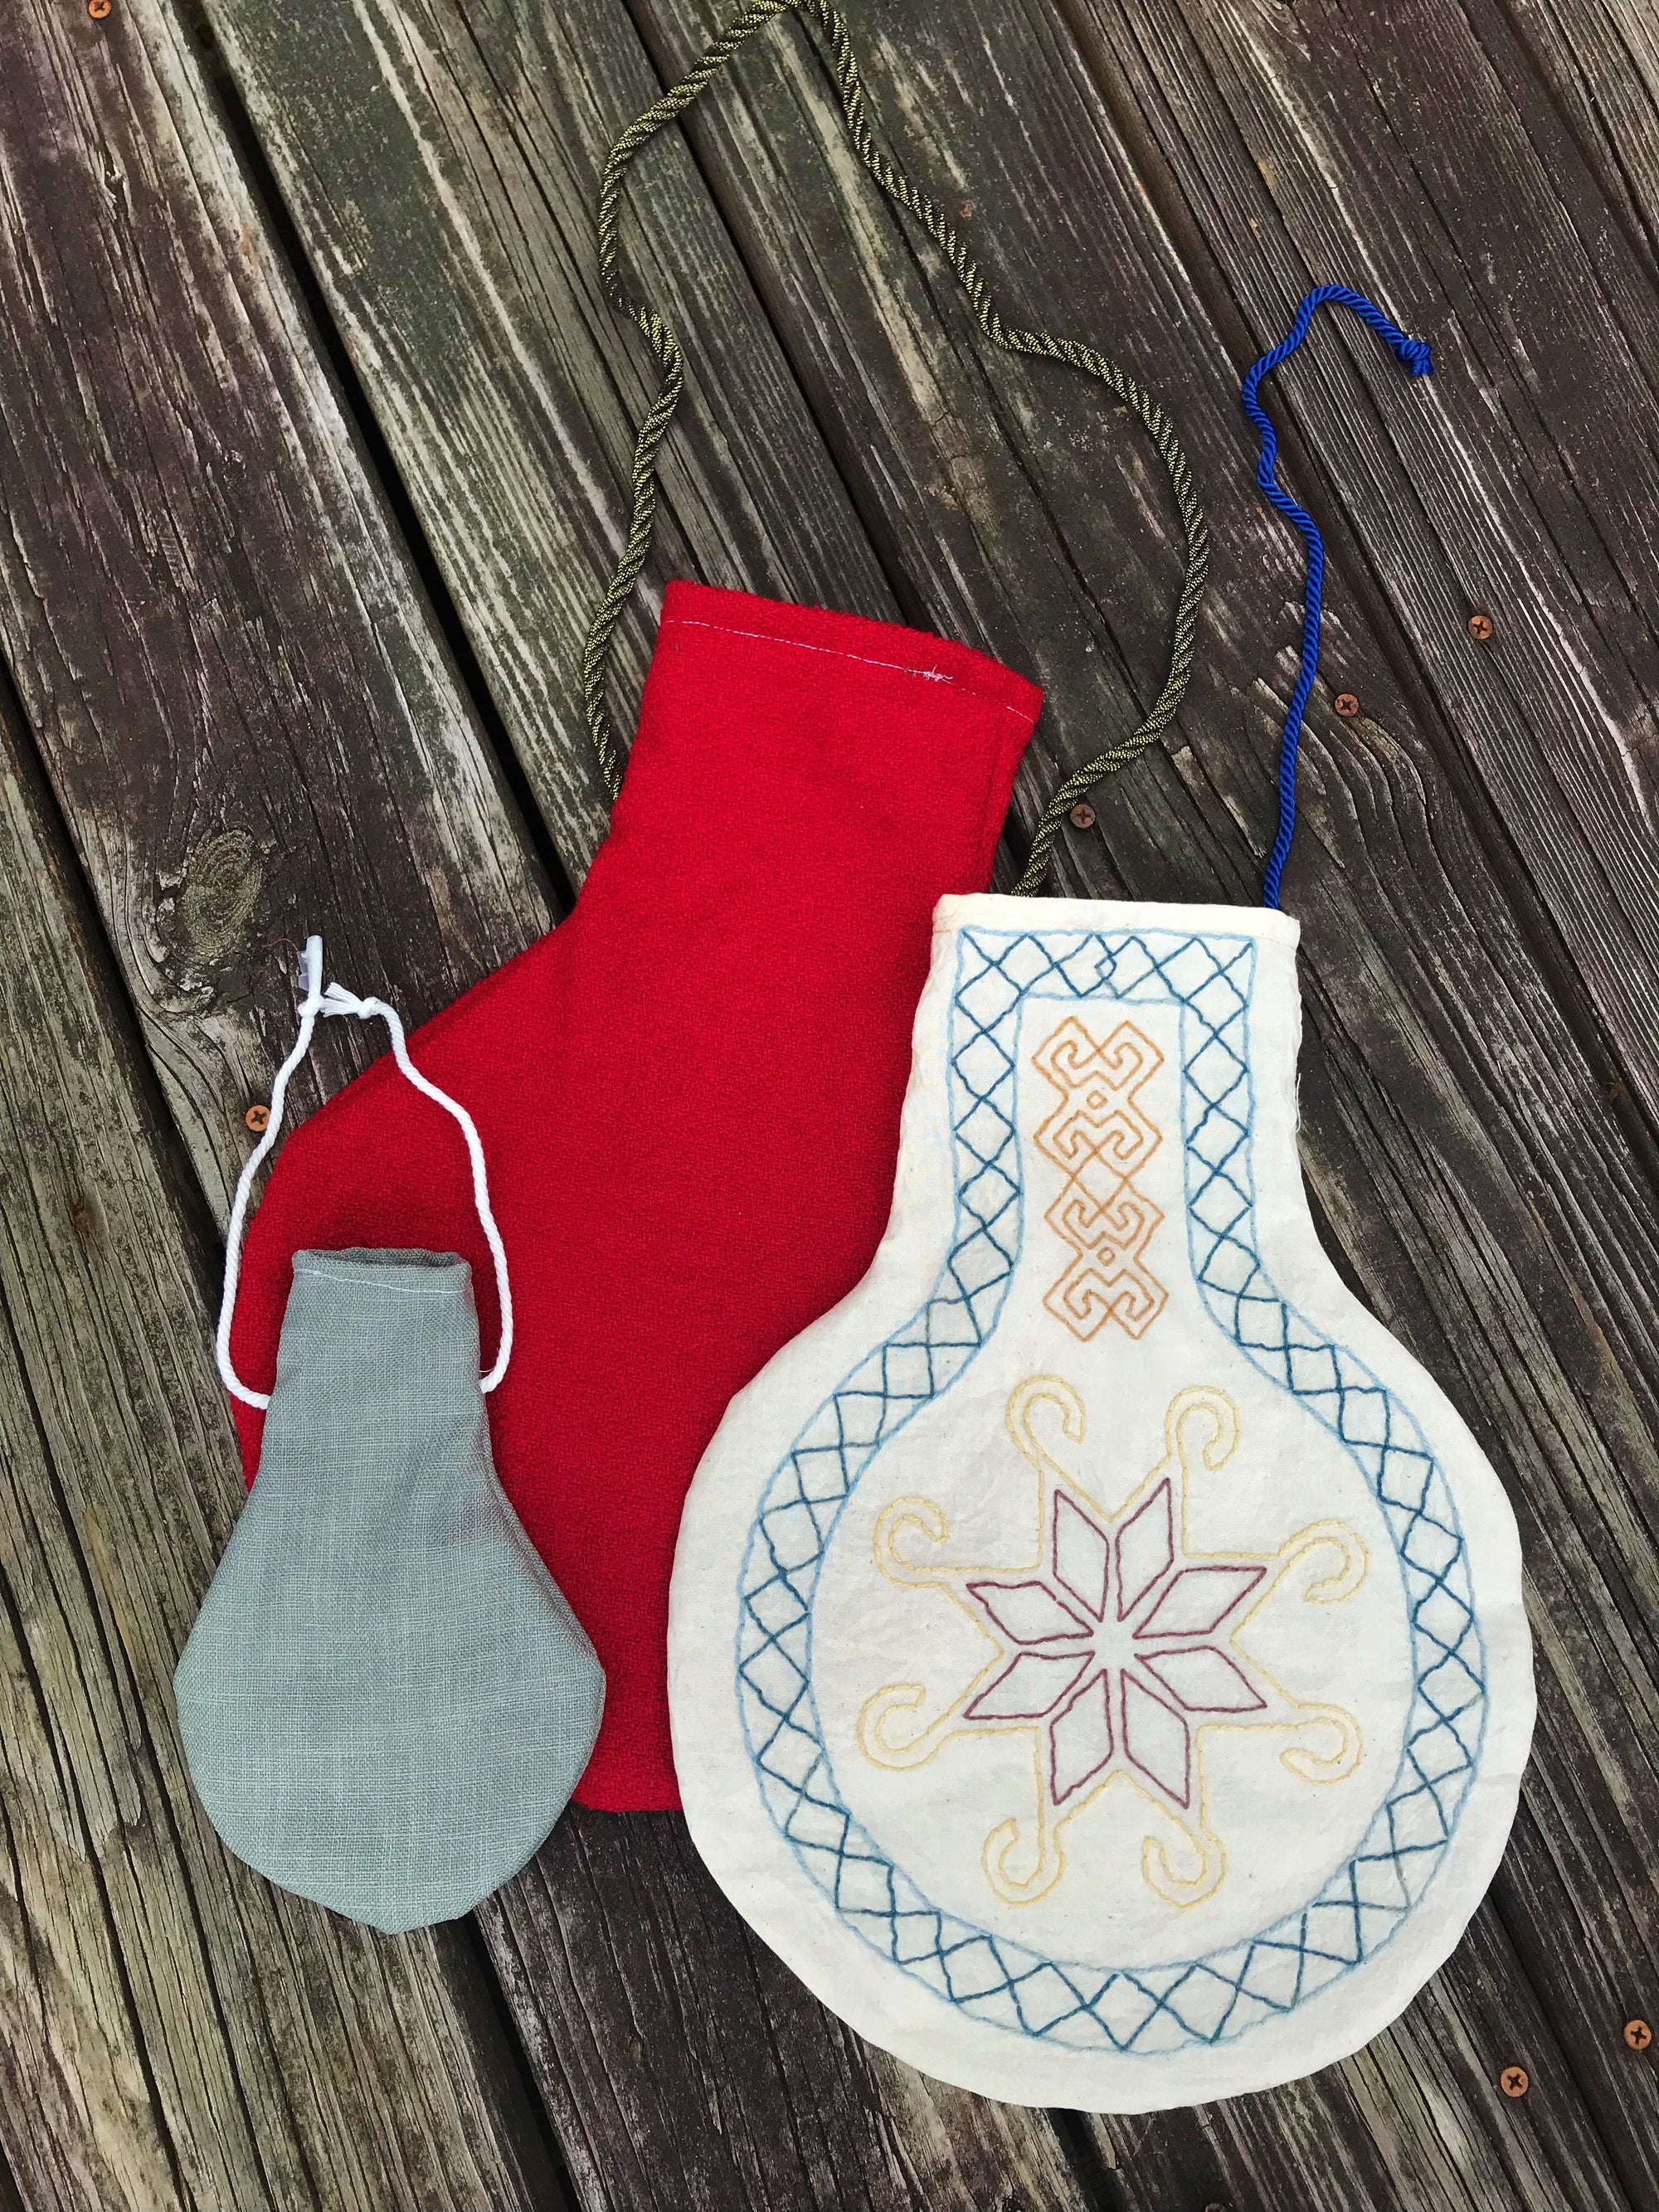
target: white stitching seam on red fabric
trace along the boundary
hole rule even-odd
[[[884,660],[775,634],[743,629],[683,616],[666,617],[661,627],[699,627],[713,632],[811,651],[830,657],[843,658],[862,665],[910,674],[923,679],[955,685],[961,680],[947,672]],[[992,700],[975,693],[983,702],[1032,720],[1026,709],[1005,702]]]

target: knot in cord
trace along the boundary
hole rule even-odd
[[[325,1017],[349,1017],[364,1020],[374,1018],[385,1012],[383,1002],[371,999],[365,999],[349,992],[336,981],[331,981],[320,1000],[319,1011]]]

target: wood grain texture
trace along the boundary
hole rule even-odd
[[[1651,274],[1659,274],[1659,21],[1645,0],[1506,0],[1505,12],[1606,194],[1609,204],[1622,216],[1632,240]]]
[[[1616,2208],[1635,2203],[1611,2179],[1559,2045],[1534,2001],[1516,2017],[1507,2008],[1515,1979],[1483,1914],[1449,1966],[1400,2022],[1322,2080],[1325,2096],[1311,2100],[1297,2086],[1203,2108],[1194,2129],[1162,2117],[1094,2123],[1128,2212],[1161,2212],[1172,2203],[1216,2201],[1241,2212],[1274,2212],[1280,2204],[1317,2203],[1322,2212],[1360,2212],[1395,2204],[1419,2212],[1472,2203],[1494,2208],[1586,2201]],[[1528,2068],[1534,2084],[1524,2103],[1504,2098],[1487,2065],[1493,2045]],[[1588,2149],[1595,2177],[1588,2184],[1564,2162]]]
[[[185,45],[158,0],[132,0],[111,44],[82,54],[78,135],[31,128],[26,71],[0,92],[0,137],[14,163],[21,210],[8,294],[14,361],[50,338],[79,405],[53,410],[19,379],[13,451],[22,491],[0,554],[0,629],[65,814],[204,1188],[222,1195],[249,1141],[240,1115],[289,1041],[291,953],[258,955],[263,933],[322,926],[334,969],[420,1016],[512,950],[546,919],[525,843],[448,673]],[[546,1926],[548,1884],[530,1883],[489,1923],[526,1954],[571,1942],[576,1987],[591,1996],[608,2087],[581,2118],[609,2204],[658,2204],[657,2180],[629,2136],[659,2078],[684,2065],[714,2081],[733,2051],[744,2081],[784,2031],[766,2003],[788,2010],[792,2065],[805,2075],[847,2072],[842,2032],[786,1988],[734,1983],[718,1923],[696,1954],[700,1976],[739,1993],[744,2009],[729,2023],[689,2001],[677,2018],[648,2014],[627,2034],[603,1997],[615,1960],[646,1972],[650,1942],[621,1827],[599,1821],[588,1850],[596,1883],[611,1863],[610,1902],[563,1933]],[[872,2212],[927,2205],[926,2179],[939,2163],[1030,2178],[1032,2204],[1083,2212],[1048,2124],[1040,2114],[993,2115],[966,2098],[936,2106],[902,2074],[864,2071],[835,2109],[838,2137],[878,2129],[891,2150],[865,2182]],[[780,2139],[751,2198],[721,2136],[726,2115],[687,2100],[673,2110],[672,2136],[688,2172],[716,2176],[714,2203],[775,2208],[825,2201],[812,2147]],[[99,25],[41,15],[22,57],[45,71],[101,34]],[[109,453],[94,392],[100,362],[127,362],[134,385]],[[102,174],[105,146],[126,194],[118,229],[83,240]],[[538,1990],[520,1991],[532,2057],[555,2065]],[[169,1670],[194,1607],[182,1597],[154,1635]],[[234,1495],[233,1456],[212,1391],[215,1477]],[[225,1504],[188,1558],[198,1576],[228,1531]],[[76,487],[67,529],[55,529],[48,486],[60,476]],[[182,588],[159,591],[150,540],[164,542]],[[207,1328],[200,1285],[182,1335],[198,1351]],[[252,634],[270,641],[264,668],[246,666]],[[80,507],[102,499],[101,527],[80,527]],[[171,907],[151,888],[182,872]],[[217,458],[235,447],[229,486]]]
[[[66,854],[0,732],[0,2142],[29,2212],[234,2212],[556,2206],[561,2199],[506,2053],[474,2026],[484,1999],[476,1967],[453,1936],[382,1941],[275,1891],[228,1856],[193,1802],[175,1732],[169,1678],[240,1496],[228,1421],[203,1325],[205,1253],[176,1149],[137,1056],[130,1016],[96,969],[96,936],[71,896]]]
[[[247,1140],[240,1119],[292,1031],[291,963],[261,941],[321,922],[346,973],[378,974],[400,910],[431,917],[399,974],[410,1004],[441,1002],[464,974],[520,944],[546,916],[475,738],[175,23],[137,5],[97,24],[81,8],[15,10],[0,94],[0,311],[6,325],[0,451],[8,521],[0,562],[0,633],[196,1170],[219,1199]],[[9,2154],[47,2203],[507,2207],[555,2200],[532,2105],[519,2090],[476,1959],[455,1936],[384,1944],[271,1892],[231,1864],[194,1809],[170,1723],[169,1675],[240,1498],[233,1441],[204,1338],[210,1260],[151,1156],[159,1140],[118,1052],[121,1006],[88,981],[86,921],[64,908],[65,854],[29,849],[17,828],[6,864],[6,1291],[25,1379],[9,1389],[5,1538],[18,1695],[53,1749],[13,1798],[9,1931],[20,2012],[6,2011]]]
[[[572,1808],[537,1863],[483,1909],[481,1917],[586,2205],[810,2208],[815,2212],[876,2212],[896,2204],[957,2212],[1082,2212],[1091,2203],[1042,2116],[991,2103],[928,2080],[864,2042],[827,2012],[743,1924],[702,1867],[678,1816],[640,1815],[623,1822]]]
[[[1659,658],[1651,622],[1659,564],[1649,520],[1659,495],[1659,295],[1539,86],[1499,5],[1413,0],[1365,13],[1320,1],[1287,11],[1272,0],[1064,0],[1097,76],[1156,149],[1257,351],[1278,341],[1301,294],[1333,274],[1370,292],[1437,347],[1436,374],[1401,406],[1396,366],[1365,331],[1340,317],[1274,380],[1270,398],[1321,458],[1309,481],[1345,516],[1404,653],[1439,710],[1434,736],[1485,792],[1626,1077],[1652,1121],[1659,1112]],[[1472,644],[1466,618],[1481,609],[1497,625],[1489,645]]]
[[[94,21],[80,8],[31,0],[13,12],[0,92],[6,219],[0,226],[0,313],[8,332],[0,453],[9,526],[0,558],[0,635],[196,1168],[221,1209],[239,1146],[228,1134],[288,1043],[293,954],[271,943],[321,928],[342,976],[398,977],[406,1012],[421,1016],[547,926],[548,904],[442,654],[178,22],[153,0]],[[331,1082],[368,1039],[319,1038],[320,1070]]]
[[[801,281],[805,283],[810,283],[810,269],[814,259],[814,250],[817,246],[817,237],[798,237],[790,240],[790,245],[799,249],[793,252],[773,252],[769,254],[754,254],[754,250],[750,247],[750,258],[763,272],[781,264],[787,270],[798,270],[804,264],[807,272]],[[951,428],[957,434],[957,443],[955,453],[948,458],[957,465],[957,470],[969,489],[973,489],[973,461],[975,458],[971,443],[971,433],[958,421]],[[766,188],[756,197],[763,197],[769,208],[777,208],[787,199],[787,179],[779,163],[769,166],[761,182]],[[914,330],[922,343],[926,343],[933,327],[931,319],[931,303],[925,298],[921,302],[921,312],[913,312],[905,319],[897,319],[894,316],[887,316],[887,323],[896,321],[908,332]],[[854,272],[854,283],[851,295],[838,295],[836,303],[825,312],[825,321],[836,321],[837,317],[856,314],[856,301],[858,298],[858,281],[863,275],[860,269]],[[832,427],[832,438],[836,438],[839,449],[851,449],[860,442],[860,433],[866,425],[857,425],[851,429],[843,422],[837,422],[834,410],[830,410],[827,418]],[[884,465],[891,465],[891,458],[896,453],[902,453],[907,449],[907,442],[888,433],[876,443],[876,451]],[[708,328],[708,323],[702,321],[693,325],[703,347],[708,347],[708,352],[702,353],[702,358],[721,358],[721,351],[719,348],[719,337]],[[1144,630],[1154,637],[1157,633],[1157,605],[1155,601],[1155,592],[1149,588],[1144,594],[1144,607],[1150,618],[1144,621]],[[843,351],[825,379],[825,383],[834,383],[834,378],[848,376],[848,363]],[[933,500],[929,512],[929,499],[918,500],[918,506],[932,525],[938,525],[938,500]],[[854,210],[854,220],[864,233],[874,228],[878,230],[880,226],[872,226],[868,216]],[[1150,487],[1141,487],[1148,507],[1152,507],[1157,497],[1157,487],[1152,483]],[[863,182],[859,179],[850,179],[853,198],[863,190]],[[942,471],[936,483],[951,483],[951,472]],[[921,598],[921,591],[915,591],[913,580],[904,580],[911,582],[911,590],[915,592],[910,604],[915,604],[915,598]],[[898,247],[898,258],[908,258],[901,242]],[[926,579],[931,584],[938,576],[938,568]],[[879,330],[875,340],[879,345],[885,332]],[[1093,483],[1088,483],[1085,488],[1090,493],[1093,493]],[[1144,526],[1144,515],[1137,515],[1136,520]],[[860,367],[860,376],[867,376],[868,371]],[[626,111],[624,108],[617,113],[617,123]],[[883,515],[879,522],[887,522],[890,515]],[[1192,834],[1188,826],[1185,836],[1188,842]],[[1282,596],[1287,599],[1292,593],[1286,590]],[[1078,453],[1073,448],[1073,461],[1078,457]],[[1533,983],[1533,995],[1537,995],[1537,987]],[[1152,526],[1160,526],[1156,518],[1152,521]],[[910,441],[908,449],[914,449],[914,441]],[[988,499],[983,507],[992,507]],[[734,228],[738,221],[734,214]],[[1134,644],[1139,644],[1140,639],[1134,639]],[[750,246],[750,241],[745,238],[745,246]],[[1048,610],[1053,613],[1053,601]],[[1083,644],[1089,644],[1087,636]],[[696,345],[695,345],[695,358],[696,358]],[[818,398],[818,394],[814,394],[814,398]]]
[[[603,298],[595,266],[592,210],[599,171],[618,120],[647,106],[659,88],[620,7],[604,11],[605,37],[567,11],[420,0],[358,0],[322,14],[294,0],[206,0],[205,8],[489,684],[491,694],[569,872],[580,878],[605,820],[581,715],[576,662],[586,627],[623,543],[634,430],[654,392],[653,364]],[[733,337],[698,358],[665,461],[658,544],[620,631],[612,695],[618,720],[629,727],[665,579],[681,574],[892,613],[881,574],[684,149],[671,137],[643,183],[640,222],[628,226],[639,285],[674,323],[704,322]]]
[[[1120,2194],[1160,2212],[1212,2175],[1240,2203],[1366,2203],[1423,2211],[1646,2202],[1652,2085],[1628,2072],[1607,2006],[1654,1977],[1653,1885],[1641,1809],[1654,1802],[1653,1197],[1515,920],[1385,646],[1347,609],[1333,633],[1369,713],[1356,727],[1316,714],[1294,902],[1307,924],[1312,1037],[1303,1070],[1307,1167],[1344,1264],[1469,1414],[1517,1496],[1545,1662],[1540,1756],[1498,1906],[1402,2027],[1338,2072],[1267,2098],[1100,2132]],[[941,284],[847,166],[817,69],[757,58],[696,144],[804,394],[745,436],[702,508],[676,491],[684,542],[709,576],[918,615],[1043,673],[1054,704],[1023,802],[1148,696],[1171,588],[1170,524],[1153,462],[1054,374],[982,365]],[[1289,550],[1243,495],[1230,361],[1057,19],[1034,5],[954,10],[893,9],[875,69],[877,101],[924,174],[960,189],[1011,304],[1121,345],[1170,391],[1233,555],[1208,624],[1212,671],[1177,743],[1103,796],[1103,837],[1073,842],[1065,880],[1098,891],[1246,896],[1267,824],[1271,754],[1298,582]],[[1020,2160],[1065,2203],[1046,2137],[924,2087],[826,2027],[769,1961],[744,1967],[699,1880],[582,1827],[540,1904],[528,1875],[486,1923],[574,2170],[591,2202],[642,2203],[650,2176],[636,2142],[667,2143],[702,2201],[767,2186],[766,2203],[928,2202],[926,2185],[998,2204],[998,2161]],[[699,304],[714,219],[702,213],[651,250],[715,392],[771,339],[738,283]],[[142,1006],[145,963],[105,848],[125,851],[131,795],[48,744],[60,793]],[[360,968],[418,996],[473,955],[444,945],[429,885]],[[301,890],[338,870],[343,924],[365,933],[385,926],[347,827],[331,817],[295,844]],[[443,195],[407,191],[398,255],[416,271],[473,267],[442,259]],[[719,1986],[742,2025],[700,2015],[674,1961],[704,1916]],[[1519,2025],[1540,2052],[1548,2094],[1518,2114],[1492,2095]],[[382,391],[370,351],[356,356],[401,468],[415,475],[399,417],[440,423],[442,405]],[[619,15],[597,13],[576,55],[576,106],[629,49]],[[336,175],[325,84],[280,125],[295,154]],[[583,366],[571,380],[614,471],[627,440],[609,377]],[[834,2126],[783,2132],[766,2039],[789,2053],[793,2100],[810,2079]],[[367,750],[400,792],[410,744],[365,677]],[[198,1084],[191,1149],[230,1165],[222,1073]],[[481,48],[552,52],[554,33],[505,11],[471,17]],[[552,132],[501,197],[573,195],[553,173],[575,159]],[[536,447],[519,392],[490,416],[500,474]],[[734,575],[711,564],[738,544],[798,548],[799,571]],[[664,60],[683,60],[706,23],[690,10],[641,12]],[[386,61],[387,97],[422,119],[424,50]],[[811,567],[826,444],[868,534],[862,544],[839,494],[824,507],[823,568]],[[513,345],[485,301],[468,307],[482,380]],[[852,2160],[842,2136],[863,2095],[878,2095],[878,2150]],[[483,71],[465,101],[492,148],[513,135]],[[234,843],[203,871],[234,916],[244,899]],[[315,197],[318,253],[347,195],[331,182]],[[584,122],[599,143],[633,111],[633,92]],[[445,854],[462,898],[478,883],[460,834]],[[343,677],[308,665],[310,697],[334,701]],[[539,462],[542,481],[580,508],[580,486]],[[1589,2124],[1622,2129],[1616,2174]],[[506,925],[485,875],[480,935]],[[420,347],[408,343],[395,378],[418,383]],[[258,593],[220,571],[232,610]],[[383,582],[375,619],[407,603]],[[757,514],[727,512],[742,484]],[[465,611],[476,641],[493,617]]]

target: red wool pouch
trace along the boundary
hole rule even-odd
[[[680,583],[669,590],[626,781],[606,840],[566,921],[410,1037],[413,1061],[477,1120],[514,1280],[518,1334],[512,1368],[489,1402],[495,1462],[509,1499],[592,1642],[607,1678],[604,1723],[578,1799],[611,1810],[676,1807],[665,1682],[667,1589],[684,1491],[732,1394],[865,1273],[886,1221],[915,1007],[927,972],[932,908],[942,893],[983,889],[1040,693],[978,653],[887,624]],[[296,1250],[400,1246],[458,1254],[471,1262],[484,1343],[497,1335],[492,1273],[449,1119],[410,1090],[388,1059],[374,1065],[290,1136],[250,1231],[233,1337],[234,1366],[257,1389],[270,1390]],[[264,1414],[236,1405],[249,1481],[258,1462]]]
[[[680,582],[671,586],[612,828],[566,921],[409,1038],[413,1063],[477,1121],[514,1287],[517,1338],[510,1370],[489,1401],[491,1446],[503,1489],[593,1644],[607,1680],[602,1726],[576,1798],[614,1811],[676,1808],[665,1678],[668,1589],[684,1496],[729,1401],[781,1347],[859,1283],[878,1245],[890,1206],[914,1015],[927,969],[932,911],[943,896],[985,889],[1016,769],[1041,703],[1036,687],[975,651],[890,624]],[[1166,683],[1145,723],[1066,781],[1046,810],[1020,889],[1037,888],[1063,811],[1105,773],[1134,757],[1172,716],[1185,685],[1205,569],[1205,530],[1170,425],[1156,400],[1091,349],[1004,325],[950,225],[871,143],[846,29],[826,0],[754,0],[693,72],[621,137],[608,163],[599,208],[600,264],[611,297],[644,331],[664,370],[662,392],[639,437],[629,544],[589,638],[583,669],[589,726],[614,793],[622,775],[603,701],[611,630],[651,540],[655,459],[683,380],[679,349],[661,319],[627,301],[617,281],[617,210],[622,173],[643,138],[687,106],[747,37],[798,3],[824,23],[853,146],[885,191],[921,221],[950,258],[988,338],[1011,350],[1060,359],[1103,380],[1152,434],[1177,495],[1187,533],[1187,570]],[[458,1163],[455,1129],[382,1061],[289,1137],[248,1237],[231,1348],[234,1368],[258,1390],[270,1390],[296,1250],[371,1246],[455,1253],[471,1263],[483,1341],[495,1340],[493,1271]],[[236,1405],[249,1481],[259,1462],[263,1414]]]

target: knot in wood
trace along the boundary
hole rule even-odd
[[[198,842],[185,858],[177,895],[169,961],[174,983],[185,989],[222,981],[226,970],[247,954],[253,921],[264,885],[265,862],[252,834],[244,829],[221,831]]]

